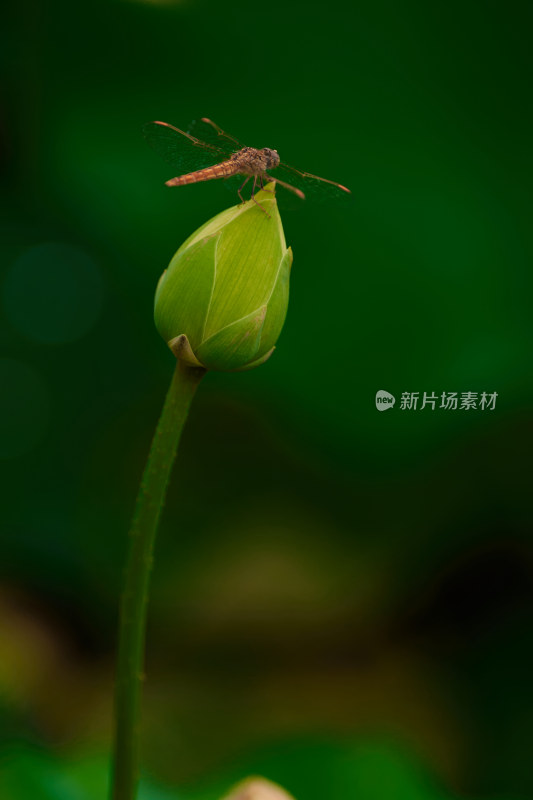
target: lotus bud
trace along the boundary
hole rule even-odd
[[[281,786],[261,777],[251,777],[238,784],[223,800],[295,800]]]
[[[192,366],[221,371],[234,371],[252,368],[266,361],[272,353],[283,326],[287,310],[292,251],[287,247],[274,193],[275,185],[271,183],[251,200],[222,212],[206,223],[187,239],[174,256],[159,282],[155,298],[155,325],[176,356]]]

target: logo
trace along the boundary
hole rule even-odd
[[[435,409],[442,409],[448,411],[491,411],[495,410],[498,392],[489,392],[485,391],[479,392],[470,391],[462,392],[424,392],[416,391],[414,392],[402,392],[398,408],[402,411],[435,411]],[[380,411],[387,410],[395,405],[395,396],[383,390],[379,390],[375,397],[376,408]]]
[[[379,390],[376,394],[376,408],[380,411],[384,411],[389,409],[393,407],[395,403],[395,397],[391,394],[383,390]]]

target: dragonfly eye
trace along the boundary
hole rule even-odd
[[[263,151],[268,161],[268,168],[272,168],[278,165],[280,161],[279,155],[278,155],[277,151],[269,148],[264,148]]]

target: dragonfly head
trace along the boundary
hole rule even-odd
[[[271,169],[276,167],[280,164],[280,159],[277,151],[269,148],[263,148],[263,153],[266,158],[267,162],[267,169]]]

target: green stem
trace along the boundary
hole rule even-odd
[[[135,800],[139,774],[139,711],[144,662],[144,646],[149,583],[154,542],[161,510],[163,505],[174,459],[189,408],[199,382],[205,373],[205,369],[189,367],[178,361],[156,430],[138,494],[130,534],[129,552],[121,603],[115,705],[115,721],[112,790],[112,800]]]

